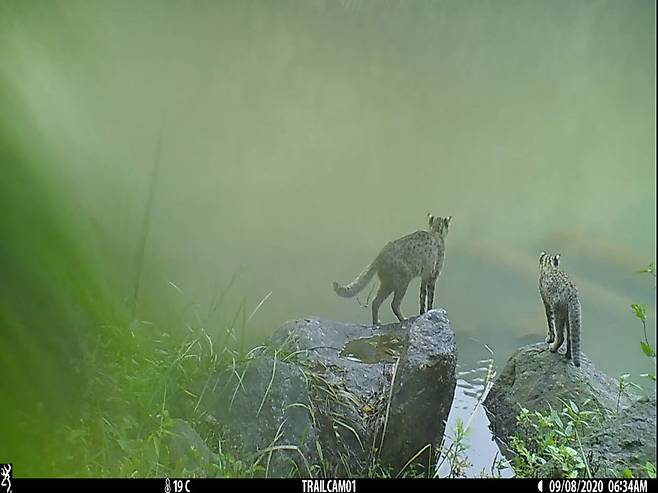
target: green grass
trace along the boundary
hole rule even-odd
[[[182,474],[192,477],[216,476],[231,477],[248,477],[258,472],[255,459],[241,459],[242,452],[231,444],[222,434],[222,427],[203,421],[203,415],[195,411],[202,395],[196,391],[199,382],[205,381],[217,371],[235,364],[239,357],[236,351],[227,348],[217,353],[212,338],[203,328],[190,328],[185,335],[160,334],[151,325],[139,324],[133,327],[106,326],[98,337],[96,351],[89,355],[87,363],[94,371],[83,399],[79,422],[73,423],[62,430],[62,437],[75,454],[63,457],[62,470],[75,470],[75,475],[92,476],[135,477],[174,476]],[[186,418],[216,454],[216,460],[207,467],[181,470],[176,457],[172,457],[170,443],[176,416]]]

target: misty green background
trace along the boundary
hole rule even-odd
[[[163,140],[137,315],[162,331],[185,330],[180,315],[207,308],[214,291],[234,279],[230,300],[235,307],[244,295],[251,309],[272,292],[249,325],[251,343],[260,341],[285,320],[313,315],[369,323],[369,310],[333,294],[331,282],[352,280],[386,242],[426,226],[426,214],[453,215],[444,271],[438,282],[436,304],[446,309],[457,336],[460,368],[476,368],[485,343],[493,349],[499,370],[515,347],[544,338],[545,319],[537,288],[539,251],[561,252],[563,266],[581,290],[583,309],[582,350],[611,375],[652,371],[652,364],[640,352],[641,327],[630,311],[630,303],[648,303],[649,330],[655,332],[655,281],[633,273],[655,260],[655,1],[424,1],[172,2],[0,1],[0,213],[4,217],[0,247],[1,418],[16,424],[4,446],[19,440],[28,416],[41,415],[44,434],[76,406],[77,388],[90,370],[76,366],[88,333],[126,316],[136,270],[136,259],[159,132]],[[417,281],[411,286],[401,309],[407,317],[417,312]],[[379,312],[383,321],[395,320],[387,303]]]

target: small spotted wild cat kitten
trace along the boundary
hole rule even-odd
[[[577,288],[564,272],[559,269],[559,261],[560,255],[551,255],[541,252],[539,262],[540,266],[539,289],[547,317],[548,329],[546,340],[550,345],[550,352],[557,352],[564,340],[565,336],[564,332],[566,326],[566,357],[572,360],[576,367],[580,367],[580,341],[581,319],[581,307]]]
[[[365,287],[376,271],[380,280],[379,290],[371,305],[373,326],[378,324],[378,310],[382,302],[394,292],[394,296],[391,305],[393,311],[399,320],[404,320],[400,310],[400,304],[412,279],[421,276],[420,299],[420,314],[432,308],[436,281],[443,268],[445,249],[445,242],[451,218],[434,217],[429,213],[429,229],[415,232],[386,244],[371,264],[352,282],[343,286],[334,281],[333,288],[338,295],[344,297],[353,297]]]

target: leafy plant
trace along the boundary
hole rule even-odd
[[[626,467],[620,471],[614,471],[613,476],[620,478],[635,478],[635,476],[630,468]],[[644,468],[646,472],[646,477],[652,479],[656,479],[656,468],[654,464],[650,462],[646,462]]]
[[[599,411],[580,409],[574,401],[563,402],[563,409],[559,412],[552,408],[544,414],[538,411],[532,412],[522,406],[517,416],[518,432],[511,438],[510,447],[514,455],[514,467],[517,477],[536,477],[545,475],[544,467],[551,467],[558,472],[561,477],[570,478],[592,476],[589,464],[589,459],[583,448],[581,439],[584,430],[597,424],[603,416]],[[587,400],[582,406],[587,406]]]
[[[651,358],[657,357],[655,351],[650,344],[647,337],[646,326],[646,309],[645,305],[636,304],[632,304],[631,309],[633,310],[634,314],[641,322],[643,326],[643,330],[644,340],[640,342],[641,349],[645,355]]]
[[[644,340],[640,341],[640,346],[643,353],[648,357],[654,360],[654,365],[656,358],[656,351],[651,345],[647,337],[646,316],[646,306],[642,304],[632,304],[631,308],[636,318],[642,322]],[[650,264],[647,268],[637,271],[637,273],[646,273],[656,278],[655,264]],[[655,382],[656,381],[656,377],[655,373],[643,375]]]
[[[628,395],[626,389],[631,386],[641,390],[642,388],[638,385],[629,380],[630,374],[626,373],[619,376],[618,379],[618,392],[616,408],[617,415],[619,413],[621,394]]]
[[[449,466],[449,473],[447,477],[453,478],[465,476],[465,471],[472,464],[468,461],[467,454],[468,447],[466,440],[469,432],[469,428],[465,427],[460,417],[456,422],[452,441],[448,447],[441,447],[440,452],[440,458],[436,468],[439,469],[446,461]]]

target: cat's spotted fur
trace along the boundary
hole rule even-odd
[[[334,282],[333,287],[338,296],[353,297],[365,287],[377,271],[380,281],[379,290],[371,305],[373,326],[378,324],[378,310],[381,304],[390,294],[395,293],[391,305],[393,311],[399,320],[403,320],[400,305],[410,282],[416,277],[421,277],[420,298],[420,314],[432,308],[436,281],[442,271],[445,253],[445,242],[451,218],[434,217],[429,213],[429,229],[425,231],[418,231],[386,244],[374,260],[354,281],[344,286]]]
[[[581,312],[581,306],[577,288],[567,275],[559,269],[559,255],[548,255],[542,251],[539,261],[540,270],[539,281],[539,289],[546,313],[548,328],[546,342],[550,344],[551,352],[557,352],[565,338],[565,327],[567,344],[566,349],[566,357],[572,360],[575,366],[580,367]]]

